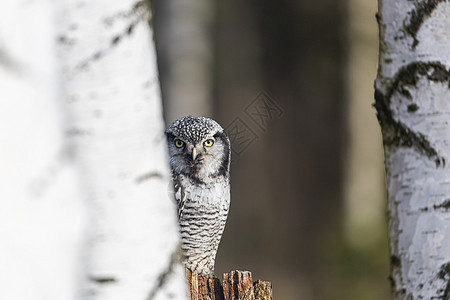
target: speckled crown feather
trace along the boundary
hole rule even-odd
[[[172,134],[186,141],[196,144],[200,142],[212,133],[223,132],[223,128],[215,121],[209,118],[203,117],[196,117],[188,116],[179,119],[173,122],[168,128],[166,132],[168,134]]]

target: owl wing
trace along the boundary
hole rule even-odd
[[[186,196],[185,189],[179,181],[175,178],[174,179],[174,185],[175,199],[177,203],[178,211],[178,218],[180,219],[183,211],[186,200]]]

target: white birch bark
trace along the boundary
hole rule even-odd
[[[375,104],[382,130],[384,144],[388,194],[388,212],[391,258],[391,278],[393,299],[450,299],[450,99],[450,1],[440,1],[379,0],[380,51],[378,77],[376,81]]]
[[[0,271],[0,299],[75,299],[75,293],[78,288],[84,266],[80,260],[86,226],[85,207],[81,200],[80,186],[78,182],[78,172],[64,135],[63,129],[66,119],[58,102],[57,85],[58,80],[56,55],[54,39],[55,33],[53,5],[51,1],[31,1],[1,0],[0,5]]]
[[[184,269],[177,260],[178,236],[175,207],[169,193],[169,175],[155,56],[146,2],[126,1],[38,1],[24,2],[9,0],[0,3],[0,116],[1,136],[0,213],[0,299],[186,299]]]

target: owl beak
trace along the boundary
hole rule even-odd
[[[192,155],[192,159],[195,160],[198,155],[198,153],[196,149],[197,148],[193,148]]]

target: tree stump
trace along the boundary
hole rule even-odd
[[[186,275],[189,293],[191,300],[273,300],[272,284],[270,282],[258,280],[253,283],[251,271],[233,271],[223,274],[223,283],[220,282],[220,279],[214,276],[204,276],[193,273],[188,269],[186,269]]]

